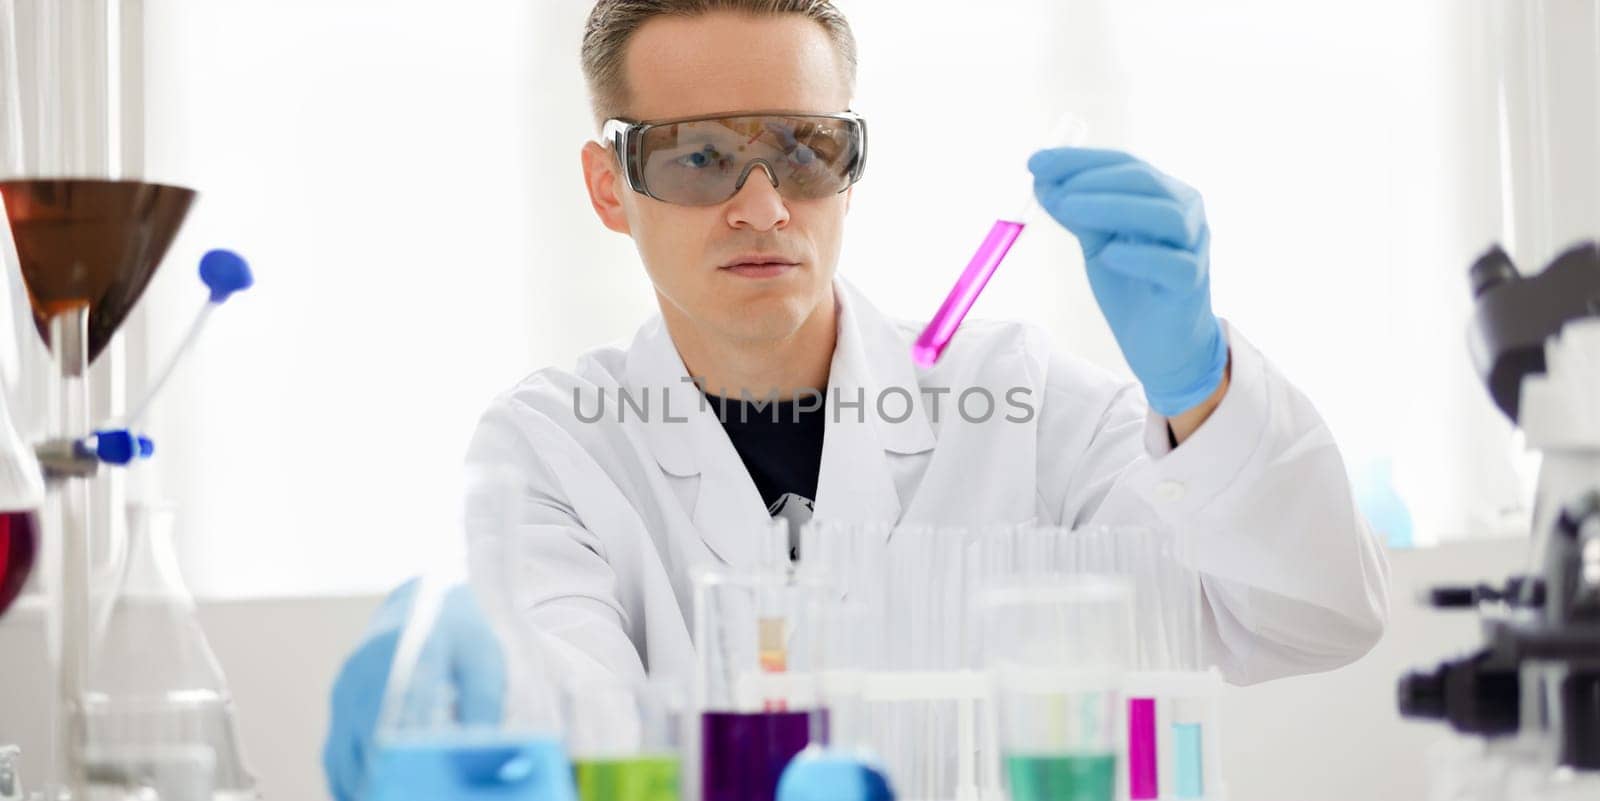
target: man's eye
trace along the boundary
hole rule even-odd
[[[708,145],[701,150],[689,153],[682,156],[675,160],[677,164],[681,166],[698,168],[707,166],[718,160],[720,156],[713,146]]]

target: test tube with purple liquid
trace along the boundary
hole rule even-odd
[[[939,359],[987,283],[1039,208],[1031,186],[1022,211],[1010,217],[997,219],[938,310],[913,344],[912,353],[915,364],[924,368],[933,366]],[[1085,138],[1087,127],[1080,118],[1069,112],[1059,118],[1049,140],[1052,146],[1077,147]]]

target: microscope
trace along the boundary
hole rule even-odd
[[[1473,362],[1497,407],[1524,433],[1529,447],[1542,453],[1533,518],[1530,559],[1523,574],[1511,576],[1501,585],[1451,586],[1431,588],[1424,601],[1435,608],[1475,610],[1482,617],[1484,645],[1476,652],[1403,677],[1398,686],[1399,711],[1403,717],[1445,722],[1460,733],[1483,739],[1487,757],[1505,760],[1509,773],[1521,773],[1527,798],[1600,798],[1571,786],[1600,787],[1600,247],[1590,241],[1566,250],[1537,275],[1522,276],[1503,249],[1493,247],[1469,268],[1469,282],[1474,301],[1468,342]],[[1481,798],[1510,798],[1507,787],[1478,789]]]

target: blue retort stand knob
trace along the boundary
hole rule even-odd
[[[129,464],[136,459],[149,458],[153,453],[154,448],[153,441],[142,435],[136,435],[126,429],[108,429],[94,432],[94,456],[102,463],[121,466]]]
[[[892,801],[895,797],[887,777],[879,767],[865,760],[812,746],[794,757],[781,775],[776,794],[777,801]]]
[[[236,253],[223,249],[213,249],[204,254],[200,262],[199,271],[202,280],[210,290],[210,303],[222,303],[233,293],[249,288],[253,283],[253,276],[246,261]]]

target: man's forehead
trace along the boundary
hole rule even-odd
[[[718,13],[689,18],[661,17],[644,24],[633,36],[627,49],[625,66],[630,96],[626,114],[637,119],[660,119],[753,110],[776,110],[828,112],[845,110],[849,101],[848,77],[828,35],[817,23],[798,15],[763,16]]]

